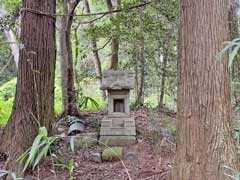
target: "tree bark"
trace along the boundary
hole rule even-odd
[[[54,88],[55,66],[56,53],[55,40],[55,18],[54,18],[26,11],[22,12],[21,27],[21,41],[24,45],[24,48],[20,50],[20,56],[15,99],[12,112],[9,120],[5,128],[1,137],[0,142],[5,142],[0,146],[1,151],[7,151],[9,157],[6,165],[6,169],[21,173],[21,168],[16,160],[20,154],[30,146],[38,132],[39,124],[46,127],[50,132],[54,116]],[[54,0],[43,0],[39,1],[23,0],[23,8],[29,8],[38,11],[43,11],[51,14],[55,14],[56,4]]]
[[[132,48],[132,58],[133,64],[135,75],[135,86],[134,91],[135,101],[135,105],[137,105],[137,100],[138,94],[139,85],[138,81],[139,83],[138,71],[139,73],[138,68],[139,64],[138,57],[138,52],[137,43],[134,42]]]
[[[167,75],[167,71],[166,67],[167,69],[168,54],[168,50],[166,47],[165,52],[163,56],[162,72],[161,83],[160,95],[159,100],[159,108],[162,108],[163,106],[164,99],[165,89],[165,83]]]
[[[17,39],[15,34],[12,29],[4,29],[4,33],[6,38],[9,43],[10,49],[11,49],[11,53],[13,56],[16,67],[17,68],[18,68],[19,56],[19,48]],[[3,17],[5,16],[3,11],[0,8],[0,17],[4,18]]]
[[[119,42],[118,38],[116,34],[116,32],[119,28],[119,26],[117,26],[115,32],[112,32],[111,49],[110,61],[109,68],[111,70],[116,70],[118,67],[118,63],[119,59],[118,58],[119,46]],[[114,9],[112,3],[112,1],[110,0],[106,0],[107,6],[109,11],[113,11]],[[117,0],[117,4],[116,9],[119,9],[120,8],[121,0]],[[111,13],[110,14],[113,18],[113,14]]]
[[[100,57],[97,49],[97,43],[96,38],[95,38],[91,40],[91,44],[93,51],[94,58],[95,70],[97,81],[97,83],[99,87],[99,90],[102,84],[102,70]],[[86,13],[90,14],[91,12],[88,0],[85,0],[84,3],[86,11]],[[100,94],[101,100],[105,101],[106,95],[105,91],[101,90],[100,89]],[[94,26],[91,22],[89,25],[90,28],[94,27]]]
[[[71,16],[63,16],[61,20],[60,45],[60,57],[61,65],[62,87],[62,97],[63,109],[63,113],[66,117],[66,115],[78,116],[79,114],[76,102],[77,102],[76,97],[76,91],[74,85],[74,79],[73,62],[72,53],[71,34],[71,30],[73,18],[72,14],[73,15],[76,8],[80,1],[81,0],[76,0],[71,3],[70,3],[66,0],[62,0],[62,8],[63,14],[68,14]]]
[[[180,0],[180,14],[178,68],[178,95],[177,104],[178,108],[177,119],[177,145],[174,169],[171,176],[171,180],[225,180],[224,170],[223,166],[228,165],[236,168],[236,161],[237,157],[235,153],[234,141],[233,141],[230,128],[231,118],[230,85],[230,74],[227,68],[227,56],[222,57],[220,61],[215,60],[217,53],[223,48],[223,44],[228,38],[227,5],[227,0],[204,0],[200,1]]]
[[[139,105],[143,106],[144,104],[144,84],[145,74],[144,76],[145,69],[145,65],[144,50],[145,49],[144,46],[144,37],[142,36],[140,40],[140,71],[139,86],[137,97],[137,105]]]

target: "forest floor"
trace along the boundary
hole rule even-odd
[[[44,159],[37,170],[28,172],[30,179],[49,180],[68,180],[70,176],[67,166],[68,166],[69,160],[73,160],[74,164],[74,169],[71,175],[77,180],[129,180],[127,179],[136,180],[165,180],[170,172],[175,152],[175,126],[176,120],[174,114],[168,115],[166,113],[148,109],[146,108],[135,110],[131,112],[135,116],[137,131],[137,144],[123,147],[123,155],[121,161],[112,159],[112,161],[104,161],[100,158],[99,160],[95,155],[100,154],[106,147],[97,144],[92,141],[82,141],[75,144],[75,153],[72,152],[69,143],[69,139],[62,140],[56,143],[53,152],[58,157],[53,156],[49,156]],[[99,131],[100,120],[103,118],[104,112],[100,111],[94,112],[84,112],[84,116],[87,123],[85,134],[97,134]],[[4,162],[0,157],[0,170],[3,166]],[[58,165],[53,168],[53,162]],[[63,130],[67,131],[67,127]]]

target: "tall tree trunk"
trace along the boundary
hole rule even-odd
[[[145,69],[145,65],[144,50],[144,37],[142,36],[140,40],[140,71],[139,86],[137,97],[137,105],[141,105],[141,107],[144,103],[144,82],[145,74],[144,76]]]
[[[27,11],[22,11],[21,28],[21,41],[24,45],[24,48],[20,50],[20,57],[15,99],[13,109],[9,120],[1,138],[0,141],[5,143],[1,145],[1,150],[6,150],[9,156],[6,166],[7,169],[19,172],[21,168],[16,160],[20,154],[28,148],[32,143],[38,131],[38,124],[45,127],[49,130],[51,130],[51,125],[54,118],[54,88],[55,66],[56,53],[55,40],[55,18],[37,14]],[[33,9],[35,11],[43,11],[50,14],[55,14],[56,5],[54,0],[43,0],[39,1],[23,0],[23,8]]]
[[[230,82],[229,72],[227,68],[227,56],[222,57],[220,61],[215,60],[216,55],[223,47],[223,42],[228,40],[227,7],[227,0],[206,0],[198,1],[180,0],[179,50],[178,65],[178,95],[177,104],[178,108],[177,119],[177,145],[175,163],[171,178],[173,180],[225,180],[224,170],[223,165],[229,165],[236,168],[236,155],[230,127],[231,119]]]
[[[116,34],[116,30],[115,32],[112,32],[111,49],[110,61],[109,65],[109,69],[114,70],[116,70],[118,67],[118,63],[119,59],[118,58],[119,46],[119,42],[118,38]],[[114,9],[112,4],[112,0],[106,0],[107,6],[109,11],[113,11]],[[119,9],[120,8],[121,0],[117,0],[117,4],[116,9]],[[117,26],[116,29],[117,31],[119,28],[119,26]],[[114,14],[110,13],[111,16],[114,16],[112,15]]]
[[[162,108],[163,106],[164,99],[165,89],[165,83],[167,75],[167,71],[166,67],[167,69],[168,54],[168,50],[166,47],[165,52],[163,56],[162,72],[161,83],[160,95],[159,100],[159,108]]]
[[[4,33],[6,38],[9,43],[10,49],[11,49],[11,53],[13,56],[16,67],[17,68],[18,68],[19,56],[19,48],[17,39],[15,34],[12,29],[4,29]],[[0,17],[3,18],[5,16],[3,10],[0,9]]]
[[[97,45],[96,38],[95,38],[91,40],[91,44],[93,51],[94,58],[95,70],[97,81],[99,88],[99,90],[102,84],[102,70],[100,57],[97,49]],[[86,11],[86,13],[89,13],[90,15],[91,12],[88,0],[85,0],[84,3]],[[100,89],[100,94],[101,100],[105,100],[106,96],[106,95],[105,91],[101,90]],[[94,26],[91,22],[89,25],[90,28],[94,27]]]
[[[76,92],[74,86],[74,79],[73,62],[72,53],[71,34],[71,30],[74,12],[80,0],[76,0],[71,3],[70,3],[66,0],[62,0],[62,8],[63,14],[68,14],[71,16],[63,16],[61,20],[60,45],[60,57],[61,65],[62,87],[62,91],[63,109],[64,115],[73,115],[71,116],[79,115],[76,103]]]

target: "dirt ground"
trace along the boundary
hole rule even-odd
[[[74,169],[71,175],[77,180],[165,180],[170,172],[175,152],[175,119],[174,114],[166,115],[166,113],[156,111],[144,108],[144,109],[133,110],[132,113],[135,117],[137,130],[137,143],[134,145],[127,146],[123,148],[123,156],[122,161],[115,161],[111,162],[105,161],[98,162],[91,157],[91,154],[101,152],[105,147],[95,144],[75,147],[75,153],[72,152],[68,144],[69,140],[63,140],[56,143],[53,151],[55,155],[46,157],[37,170],[28,172],[30,179],[51,180],[68,180],[70,176],[67,167],[59,166],[57,164],[65,164],[66,166],[71,158],[74,162]],[[98,112],[86,112],[83,114],[87,123],[86,129],[87,133],[99,131],[99,124],[105,112],[100,111]],[[0,170],[3,166],[4,162],[4,158],[0,158]],[[131,154],[131,156],[125,158],[127,154]],[[52,162],[57,165],[54,168]]]

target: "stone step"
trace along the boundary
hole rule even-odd
[[[100,136],[100,141],[102,142],[107,144],[105,145],[109,145],[116,146],[114,145],[121,146],[136,144],[137,143],[136,138],[135,136]]]
[[[136,135],[136,131],[135,127],[124,127],[126,128],[118,127],[110,127],[112,128],[106,127],[101,127],[100,136],[105,135],[114,135],[118,136],[120,135],[127,136],[131,136],[131,135],[135,136]]]

